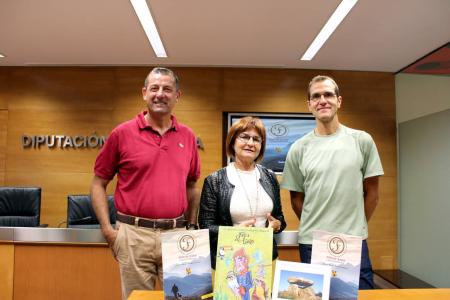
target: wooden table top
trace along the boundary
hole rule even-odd
[[[393,289],[371,290],[367,290],[359,291],[358,299],[363,300],[377,300],[381,299],[386,300],[421,300],[425,299],[442,300],[450,300],[450,288],[448,289]],[[163,291],[134,291],[127,300],[164,300]]]

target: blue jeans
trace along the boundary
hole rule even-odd
[[[368,249],[367,240],[363,240],[362,243],[361,264],[359,285],[359,289],[361,290],[374,289],[374,285],[372,268]],[[302,263],[311,263],[312,244],[299,244],[300,259]]]

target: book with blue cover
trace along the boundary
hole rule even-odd
[[[165,300],[193,300],[208,299],[212,297],[212,288],[211,267],[209,237],[209,232],[206,228],[202,230],[185,230],[162,233],[161,236],[163,264],[163,287]]]
[[[227,300],[236,299],[245,300],[254,299],[263,300],[270,299],[272,282],[272,268],[273,228],[245,227],[236,227],[220,226],[219,229],[214,288],[214,300]]]

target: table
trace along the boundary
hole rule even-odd
[[[450,300],[450,289],[384,289],[382,290],[369,290],[359,291],[358,300],[379,300],[381,299],[386,300],[422,300],[426,299],[439,300]],[[133,291],[128,300],[164,300],[163,293],[162,291]]]
[[[118,264],[114,259],[99,229],[34,228],[16,227],[1,227],[0,232],[0,300],[19,300],[78,299],[117,300],[121,299],[120,276]]]
[[[379,299],[388,300],[423,300],[427,299],[438,300],[450,300],[450,289],[441,289],[435,288],[437,289],[391,289],[371,290],[359,291],[358,299],[365,300],[381,300]]]
[[[19,300],[78,299],[117,300],[121,299],[120,277],[118,264],[114,259],[99,229],[57,228],[23,227],[0,227],[0,300]],[[299,261],[299,256],[297,238],[297,231],[283,231],[277,238],[280,260]],[[157,281],[156,287],[161,289],[159,281]]]

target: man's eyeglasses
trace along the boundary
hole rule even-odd
[[[259,136],[252,136],[243,133],[243,134],[238,135],[238,139],[245,143],[247,143],[252,139],[254,143],[261,144],[262,142],[262,138]]]
[[[319,101],[322,97],[322,95],[325,99],[326,100],[330,100],[336,97],[336,94],[331,92],[325,92],[323,93],[316,93],[312,94],[310,98],[310,102],[315,102]]]

